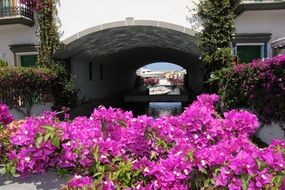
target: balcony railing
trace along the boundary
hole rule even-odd
[[[12,24],[19,23],[31,26],[34,24],[34,16],[33,11],[22,5],[17,5],[19,6],[4,7],[0,7],[0,24]]]
[[[285,0],[238,0],[236,1],[235,12],[238,14],[242,13],[243,11],[250,10],[272,10],[285,9]]]

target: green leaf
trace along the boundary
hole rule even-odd
[[[37,136],[36,141],[36,147],[39,148],[40,148],[41,143],[43,142],[44,138],[42,135],[38,135],[40,136]]]
[[[101,172],[98,172],[94,174],[93,177],[94,178],[96,178],[103,175]]]
[[[242,190],[247,190],[248,188],[249,183],[252,177],[253,176],[243,175],[242,176]]]
[[[282,180],[284,176],[280,175],[277,175],[275,181],[276,186],[279,187],[280,187],[280,186],[282,182]]]
[[[4,127],[2,123],[0,123],[0,131],[5,129],[4,128]]]
[[[98,155],[99,151],[99,147],[100,146],[96,145],[94,151],[93,156],[96,162],[96,164],[99,163],[99,159]]]
[[[118,120],[118,123],[123,127],[127,127],[127,123],[126,122],[122,120]]]
[[[266,167],[265,163],[258,159],[256,160],[258,165],[258,169],[261,170],[265,168]]]
[[[107,128],[107,124],[105,120],[102,120],[102,132],[105,133]]]
[[[58,168],[56,172],[59,177],[63,178],[67,176],[68,172],[68,170],[67,169],[59,168]]]
[[[190,161],[194,160],[193,152],[194,153],[193,151],[189,151],[188,153],[187,151],[187,157]]]
[[[43,128],[49,131],[55,131],[55,128],[51,126],[43,126]]]
[[[60,141],[58,137],[57,136],[53,136],[51,140],[52,143],[55,147],[60,148]]]
[[[45,134],[44,139],[45,142],[50,138],[51,134],[50,133],[46,133],[48,134]]]
[[[5,173],[10,176],[14,176],[16,173],[16,167],[14,162],[11,161],[9,162],[5,165]]]

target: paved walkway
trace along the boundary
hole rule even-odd
[[[28,178],[24,179],[18,176],[14,177],[11,177],[3,176],[3,169],[0,168],[0,190],[55,190],[59,189],[69,180],[68,176],[67,178],[61,178],[57,176],[55,172],[48,172],[44,174],[40,175],[34,175]]]

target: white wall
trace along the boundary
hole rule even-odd
[[[61,4],[59,7],[59,17],[61,21],[62,25],[61,29],[64,33],[61,39],[65,39],[70,36],[74,34],[90,27],[106,23],[123,20],[127,17],[134,17],[137,21],[138,19],[145,20],[156,20],[168,22],[184,26],[190,27],[190,24],[186,20],[186,15],[188,14],[188,10],[185,6],[194,7],[194,3],[200,0],[79,0],[61,0]]]
[[[32,117],[33,116],[37,116],[41,115],[44,111],[51,111],[51,107],[53,106],[53,103],[49,102],[45,103],[42,103],[33,105],[31,112]],[[26,116],[22,113],[18,111],[15,109],[10,109],[10,112],[13,116],[15,120],[24,119]],[[20,108],[25,112],[26,112],[26,108]]]
[[[104,59],[104,64],[102,64],[103,77],[101,81],[100,66],[101,63],[95,60],[89,60],[79,55],[77,55],[71,58],[71,70],[75,77],[75,84],[76,88],[80,90],[79,97],[80,100],[85,99],[83,100],[95,99],[93,98],[99,99],[104,98],[115,95],[119,92],[123,90],[129,89],[133,87],[136,75],[136,73],[123,66],[119,63],[109,62]],[[93,61],[92,66],[93,79],[92,82],[89,78],[89,61]],[[121,73],[126,74],[122,76]]]
[[[285,141],[285,132],[284,134],[285,128],[285,123],[281,121],[277,121],[279,122],[272,122],[269,124],[264,125],[259,128],[256,135],[264,142],[269,145],[270,143],[271,145],[272,140],[276,139]]]
[[[9,65],[14,66],[14,56],[12,52],[9,47],[9,45],[18,44],[32,44],[36,42],[36,29],[35,27],[31,27],[15,24],[17,25],[14,25],[0,26],[0,54],[1,58],[7,61]]]
[[[285,11],[283,10],[276,10],[272,11],[246,11],[236,18],[235,23],[236,31],[234,32],[239,33],[272,33],[272,37],[269,43],[268,50],[268,55],[272,55],[271,46],[271,42],[275,40],[280,38],[285,37]]]

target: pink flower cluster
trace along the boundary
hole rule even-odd
[[[266,149],[260,149],[250,141],[249,137],[260,126],[256,116],[246,111],[238,111],[234,110],[224,113],[222,117],[215,112],[214,104],[219,98],[215,95],[203,94],[179,116],[164,117],[156,119],[146,116],[133,117],[131,112],[125,112],[119,109],[100,107],[94,111],[90,117],[78,117],[72,121],[59,122],[52,113],[46,113],[40,118],[28,118],[22,125],[17,132],[12,135],[10,141],[14,148],[14,152],[7,152],[11,165],[15,165],[17,172],[23,175],[27,174],[44,172],[51,167],[77,174],[68,183],[66,189],[138,189],[147,190],[158,189],[162,190],[177,189],[220,189],[227,188],[231,190],[252,189],[280,189],[284,186],[285,164],[285,142],[276,141]]]
[[[147,78],[145,79],[144,80],[144,84],[147,85],[153,85],[151,86],[158,84],[160,80],[157,78]]]
[[[179,86],[183,85],[184,79],[180,77],[171,77],[173,78],[169,78],[168,81],[170,81],[171,85],[174,85]]]
[[[240,72],[246,69],[247,68],[257,68],[261,69],[273,66],[279,66],[285,64],[285,54],[277,56],[268,59],[262,60],[260,59],[254,60],[250,63],[248,64],[240,64],[235,67],[235,72]]]
[[[46,2],[42,0],[20,0],[20,3],[35,11],[39,11],[43,9],[45,6],[45,4]]]
[[[9,111],[8,107],[4,104],[1,104],[0,102],[0,125],[4,125],[5,126],[13,121],[13,117],[9,112]]]

